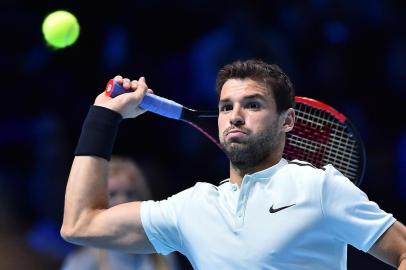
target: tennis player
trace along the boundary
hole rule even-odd
[[[281,270],[320,269],[346,269],[347,244],[351,245],[399,269],[406,270],[406,228],[390,214],[382,210],[349,180],[331,165],[319,169],[303,161],[288,161],[282,158],[286,133],[293,129],[295,119],[293,86],[288,77],[279,67],[256,60],[236,61],[224,67],[218,72],[217,85],[219,96],[219,113],[218,124],[220,140],[230,160],[230,177],[217,186],[207,183],[197,183],[192,187],[161,201],[132,202],[108,208],[107,191],[107,170],[117,130],[122,119],[135,117],[145,112],[137,106],[146,93],[150,92],[143,77],[132,81],[117,75],[115,79],[133,92],[110,98],[101,93],[96,99],[85,120],[76,150],[66,190],[64,219],[60,234],[68,241],[80,245],[113,249],[137,253],[155,253],[167,254],[173,251],[179,251],[187,257],[195,269],[277,269]]]

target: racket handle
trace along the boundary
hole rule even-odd
[[[146,93],[143,99],[139,105],[140,108],[157,114],[166,117],[178,120],[181,118],[183,107],[182,105],[173,101],[150,93]],[[112,79],[106,84],[105,94],[113,98],[124,93],[128,92],[128,90],[125,90],[124,87]]]

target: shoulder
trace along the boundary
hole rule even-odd
[[[198,198],[202,196],[205,197],[210,194],[217,194],[219,190],[218,186],[215,185],[207,182],[197,182],[193,188],[193,196],[194,198]]]
[[[297,159],[293,159],[295,160],[287,161],[287,162],[286,166],[290,169],[292,169],[300,171],[315,171],[319,170],[324,171],[327,169],[324,167],[319,168],[312,164],[306,161],[299,160]]]
[[[296,160],[291,160],[285,167],[286,171],[289,173],[296,183],[303,184],[300,186],[307,186],[314,190],[316,189],[319,190],[323,197],[327,196],[331,197],[333,193],[336,194],[342,194],[339,196],[349,196],[355,193],[362,193],[360,189],[350,180],[332,165],[328,164],[322,167],[318,168],[312,164],[304,161]]]
[[[148,200],[150,201],[145,201],[144,200],[143,205],[149,205],[158,204],[161,206],[172,205],[176,205],[180,207],[186,203],[191,202],[189,201],[195,200],[211,191],[216,191],[217,187],[216,186],[209,183],[203,182],[196,182],[194,186],[188,188],[168,197],[168,198],[162,200],[156,201]]]
[[[314,187],[317,186],[321,187],[325,185],[330,182],[345,182],[350,181],[343,174],[336,169],[333,165],[329,164],[319,168],[308,162],[295,159],[296,160],[288,161],[286,165],[280,169],[278,173],[282,179],[289,179],[293,182],[297,184],[301,184]]]
[[[180,192],[170,197],[178,196],[187,197],[194,197],[198,195],[199,194],[218,189],[217,186],[214,185],[210,183],[204,182],[196,182],[195,185]]]
[[[326,166],[319,168],[308,162],[295,159],[296,160],[288,161],[287,163],[280,171],[280,173],[287,174],[292,177],[296,179],[321,179],[325,177],[328,168]]]
[[[307,173],[314,174],[322,176],[339,174],[342,175],[332,164],[328,164],[324,166],[320,167],[318,167],[309,162],[296,159],[290,161],[288,161],[285,167],[283,167],[293,173]]]

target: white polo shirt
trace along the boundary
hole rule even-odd
[[[146,234],[158,253],[166,254],[177,250],[187,257],[195,269],[268,269],[291,270],[346,269],[347,243],[366,252],[385,231],[396,221],[393,216],[381,210],[376,203],[369,201],[366,195],[332,166],[328,165],[321,169],[316,169],[307,163],[296,160],[289,162],[283,159],[279,163],[265,170],[244,177],[240,188],[226,179],[218,187],[208,183],[198,183],[193,187],[161,201],[146,201],[141,204],[141,218]]]

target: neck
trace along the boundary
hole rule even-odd
[[[276,145],[276,147],[269,151],[269,155],[260,162],[259,162],[253,166],[244,166],[240,164],[237,165],[230,162],[230,182],[236,184],[240,187],[242,182],[243,177],[247,174],[252,174],[259,171],[269,168],[276,164],[280,161],[282,157],[285,144],[285,136],[281,136],[280,140]]]
[[[246,168],[238,167],[233,164],[230,161],[230,182],[239,185],[237,186],[241,186],[242,181],[243,177],[247,174],[252,174],[259,171],[269,168],[276,164],[280,161],[282,157],[282,153],[278,154],[276,155],[272,155],[268,158],[259,164],[252,167]]]

